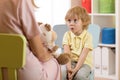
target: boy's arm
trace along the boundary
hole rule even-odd
[[[70,78],[72,69],[71,64],[71,60],[66,64],[67,68],[67,80],[72,80]],[[70,47],[68,45],[64,45],[63,49],[64,47],[64,52],[70,54]]]
[[[89,48],[83,48],[81,55],[80,55],[77,63],[75,67],[72,71],[72,74],[70,76],[71,80],[73,77],[83,64],[88,54],[89,50]]]
[[[70,47],[68,45],[64,45],[63,49],[64,47],[64,52],[67,53],[71,54],[70,53]],[[71,68],[71,62],[72,61],[68,62],[66,66],[67,66],[67,70],[70,70]]]
[[[77,63],[75,68],[74,69],[75,72],[77,72],[83,64],[90,50],[89,48],[83,48],[81,55],[79,56],[78,63]]]

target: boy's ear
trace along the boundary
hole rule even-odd
[[[87,25],[91,22],[89,21],[85,21],[87,22],[83,22],[83,25]]]

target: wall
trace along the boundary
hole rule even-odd
[[[70,7],[70,0],[53,0],[53,10],[52,17],[53,15],[52,19],[53,18],[52,22],[53,21],[52,23],[55,25],[56,24],[64,24],[65,22],[64,18],[66,13]]]
[[[38,22],[39,21],[45,23],[50,23],[51,25],[52,21],[52,0],[37,0],[37,5],[39,2],[39,7],[41,8],[35,9],[35,16]]]
[[[38,2],[40,6],[40,8],[39,9],[35,9],[35,12],[36,20],[44,23],[48,23],[52,25],[52,26],[56,24],[64,24],[65,23],[64,18],[65,15],[67,10],[70,8],[70,0],[38,0]]]

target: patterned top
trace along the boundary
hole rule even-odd
[[[72,55],[72,59],[73,61],[77,61],[79,57],[79,56],[81,53],[83,48],[89,48],[90,50],[84,63],[85,64],[87,64],[92,67],[92,56],[91,52],[93,48],[92,39],[92,37],[90,33],[89,33],[85,30],[84,30],[81,35],[77,36],[75,35],[70,31],[69,31],[64,34],[63,41],[63,45],[69,45],[70,47],[70,48]]]

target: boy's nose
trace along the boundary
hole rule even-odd
[[[72,25],[69,26],[70,29],[74,29],[74,26]]]
[[[71,24],[75,24],[74,20],[73,20],[69,23]]]

